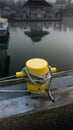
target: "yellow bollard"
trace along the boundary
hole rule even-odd
[[[47,61],[43,59],[39,58],[35,58],[28,60],[26,63],[26,68],[28,71],[29,72],[32,74],[34,74],[38,76],[45,76],[46,74],[49,70],[49,66]],[[40,85],[37,85],[27,82],[27,90],[28,90],[33,93],[38,94],[45,92],[45,91],[47,84],[48,83],[44,83]],[[16,72],[16,77],[19,78],[17,77],[22,77],[27,76],[23,73],[25,72]],[[57,69],[54,67],[53,69],[52,67],[52,72],[56,72]]]
[[[29,72],[36,75],[41,76],[45,75],[48,71],[48,62],[43,59],[37,58],[33,58],[35,59],[31,59],[26,62],[26,67]],[[39,86],[28,82],[27,85],[27,90],[34,92],[32,93],[37,93],[38,94],[44,92],[46,88],[47,84],[46,83],[39,85]]]
[[[21,72],[16,72],[16,77],[19,78],[27,76],[26,75],[24,72],[20,71]],[[51,70],[54,74],[55,73],[57,72],[57,68],[56,67],[52,67]]]
[[[56,73],[57,72],[57,68],[55,67],[51,67],[51,71],[54,73]]]
[[[27,76],[26,75],[24,72],[20,71],[21,72],[16,72],[16,77],[19,78]]]

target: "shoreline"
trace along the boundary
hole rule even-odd
[[[9,19],[9,21],[16,22],[17,22],[30,21],[32,22],[37,21],[35,22],[44,21],[62,21],[62,19],[33,19],[27,18],[29,19],[21,18],[15,18],[13,19]]]

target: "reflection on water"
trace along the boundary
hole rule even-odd
[[[9,25],[10,37],[9,39],[8,48],[6,49],[7,53],[10,57],[9,74],[10,75],[15,74],[16,71],[20,71],[25,65],[26,61],[31,58],[38,57],[46,59],[51,66],[56,66],[59,72],[60,71],[73,69],[73,24],[72,20],[69,20],[65,19],[61,22],[21,22],[15,23],[17,22],[11,23]],[[7,66],[7,63],[6,64]]]
[[[8,45],[9,33],[8,34],[6,38],[4,36],[3,40],[1,37],[0,40],[0,77],[3,77],[8,75],[9,68],[10,58],[10,57],[7,53]]]
[[[49,34],[49,32],[44,30],[43,31],[43,27],[41,23],[33,22],[35,23],[30,23],[30,30],[28,31],[29,30],[24,31],[27,36],[31,38],[33,42],[37,42],[41,41],[42,37],[47,36],[45,35]]]

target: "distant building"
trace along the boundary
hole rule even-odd
[[[55,8],[58,9],[64,9],[66,6],[66,0],[56,0],[55,4]]]
[[[71,0],[67,0],[67,4],[71,4]]]
[[[73,17],[73,4],[71,0],[67,0],[66,8],[63,10],[64,16],[65,17]]]
[[[67,0],[67,1],[66,5],[69,6],[71,6],[71,0]]]
[[[44,0],[28,0],[23,6],[23,14],[25,18],[29,18],[38,19],[45,18],[50,15],[50,11],[52,7],[53,6],[49,3],[48,3]]]

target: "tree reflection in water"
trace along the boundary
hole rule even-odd
[[[9,31],[6,38],[0,38],[0,77],[7,76],[8,74],[9,69],[10,57],[7,53],[8,46],[9,40]]]

